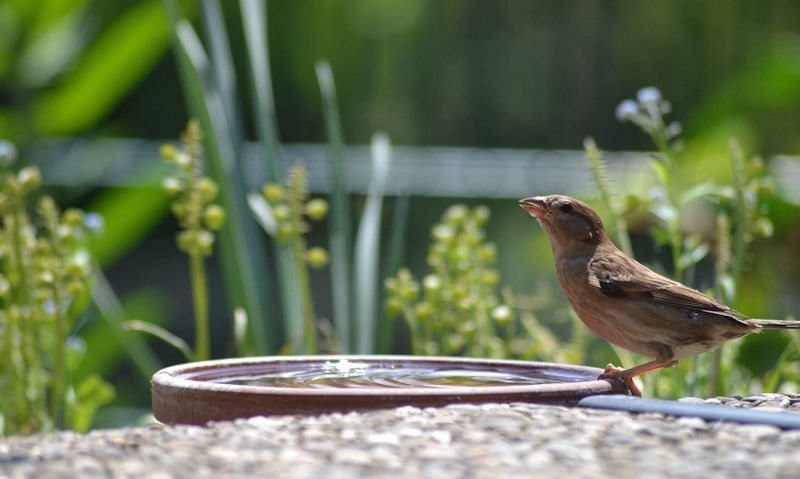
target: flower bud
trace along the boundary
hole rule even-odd
[[[162,182],[162,187],[166,192],[169,196],[175,196],[179,194],[182,190],[182,186],[180,182],[177,178],[171,177],[166,177]]]
[[[75,208],[68,208],[63,214],[63,222],[70,227],[79,227],[83,226],[84,213],[80,210]]]
[[[188,153],[176,150],[176,152],[174,156],[171,160],[182,169],[186,169],[190,167],[192,159]]]
[[[185,230],[178,233],[176,237],[176,241],[179,249],[184,252],[188,253],[192,252],[196,243],[196,235],[194,231],[189,230]]]
[[[207,228],[213,231],[219,230],[224,224],[226,217],[226,212],[220,205],[212,204],[205,208],[203,215],[203,222]]]
[[[174,160],[177,156],[179,152],[177,148],[174,145],[166,143],[168,144],[163,144],[160,148],[160,156],[164,159],[169,161]]]
[[[428,303],[418,303],[414,308],[415,314],[418,320],[425,321],[431,319],[432,315],[432,309]]]
[[[274,183],[269,183],[262,188],[262,194],[265,199],[268,203],[273,204],[283,200],[285,196],[283,188],[281,185]]]
[[[468,215],[468,209],[465,205],[461,204],[456,204],[447,209],[444,214],[443,218],[443,222],[449,225],[457,227],[462,224],[466,219]]]
[[[497,257],[497,250],[496,246],[492,243],[486,243],[479,248],[478,254],[480,259],[485,263],[491,264],[495,262]]]
[[[78,297],[83,295],[86,291],[86,286],[83,282],[79,281],[71,281],[67,284],[66,289],[68,294],[73,297]]]
[[[306,214],[311,220],[315,221],[319,221],[325,218],[328,212],[329,208],[327,201],[323,199],[312,199],[306,204],[305,209]]]
[[[442,282],[441,278],[437,275],[433,274],[429,274],[423,278],[423,286],[427,294],[431,294],[435,293],[441,290],[442,286]]]
[[[1,275],[0,276],[0,297],[4,297],[8,295],[10,291],[11,287],[10,283],[6,277]]]
[[[327,265],[329,260],[327,251],[320,247],[311,247],[307,252],[306,259],[309,265],[314,268],[322,268]]]
[[[204,256],[208,256],[211,255],[214,241],[214,234],[210,232],[205,230],[200,230],[196,236],[196,243],[199,253]]]
[[[277,241],[281,243],[285,243],[290,240],[294,233],[294,229],[290,223],[285,222],[280,224],[277,230],[276,237]]]
[[[278,204],[273,209],[273,216],[275,220],[279,223],[286,222],[284,221],[288,220],[291,214],[291,211],[288,205],[284,204]]]
[[[388,315],[393,317],[398,315],[402,313],[403,309],[402,303],[396,298],[388,298],[385,303],[385,310]]]
[[[501,324],[507,324],[512,318],[512,311],[508,306],[504,305],[501,305],[494,307],[490,314],[492,318],[496,323]]]
[[[196,188],[200,195],[201,199],[204,204],[210,203],[212,201],[216,198],[218,192],[218,188],[216,183],[211,179],[207,177],[201,177],[196,184]]]
[[[482,226],[487,223],[490,217],[490,209],[483,205],[481,205],[476,207],[473,211],[473,215],[474,219],[478,226]]]
[[[29,166],[19,170],[17,178],[24,191],[30,191],[40,186],[42,180],[41,176],[41,172],[37,166]]]

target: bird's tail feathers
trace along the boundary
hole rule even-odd
[[[764,319],[751,319],[747,320],[763,328],[770,329],[800,329],[800,321],[796,320],[786,320]]]

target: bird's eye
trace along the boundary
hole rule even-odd
[[[573,208],[571,204],[569,203],[565,203],[559,206],[559,210],[564,213],[569,213],[573,212]]]

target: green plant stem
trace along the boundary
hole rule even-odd
[[[65,413],[64,407],[66,402],[65,392],[66,378],[66,351],[65,346],[66,342],[65,319],[64,315],[60,314],[62,299],[61,289],[57,280],[52,287],[52,299],[55,304],[56,311],[53,315],[55,337],[54,348],[52,387],[51,392],[50,417],[56,420],[56,424],[60,426],[57,419],[60,413]]]
[[[662,123],[655,130],[649,132],[652,139],[657,149],[661,153],[661,158],[657,160],[662,162],[666,171],[664,175],[660,175],[662,181],[669,205],[674,215],[669,221],[668,232],[670,246],[673,263],[673,276],[680,281],[685,281],[685,267],[682,260],[682,240],[680,230],[680,205],[678,201],[678,193],[675,186],[674,177],[675,160],[672,149],[663,133],[664,127]]]
[[[318,354],[317,328],[311,292],[311,288],[306,264],[304,260],[304,256],[306,249],[305,243],[300,236],[294,243],[293,252],[295,262],[304,326],[303,330],[304,344],[306,354]]]
[[[392,215],[392,225],[388,251],[388,265],[387,269],[391,277],[396,275],[402,262],[402,251],[404,250],[406,233],[408,225],[408,217],[409,197],[406,195],[396,197]],[[391,315],[384,313],[378,328],[379,332],[377,348],[377,353],[389,353],[393,339],[394,319]]]
[[[327,62],[318,62],[315,66],[323,103],[323,111],[331,165],[331,187],[330,199],[331,211],[329,244],[331,261],[330,265],[334,319],[340,348],[346,352],[350,351],[354,342],[353,337],[355,333],[352,328],[351,293],[349,286],[352,280],[351,271],[351,253],[348,249],[352,243],[350,201],[347,194],[343,151],[344,143],[333,76],[330,66]]]
[[[198,361],[208,360],[210,356],[209,323],[208,300],[208,293],[204,262],[204,258],[200,252],[195,251],[190,254],[190,274],[193,299],[195,326],[195,334],[194,359]]]
[[[38,310],[32,300],[31,293],[34,289],[31,274],[29,258],[23,247],[26,242],[22,233],[29,222],[23,210],[24,204],[20,191],[12,208],[13,225],[11,226],[13,239],[12,241],[14,257],[12,261],[16,268],[17,277],[19,281],[14,291],[16,297],[13,304],[19,305],[17,329],[21,336],[21,358],[13,362],[15,370],[19,371],[16,394],[19,417],[18,427],[24,432],[27,427],[32,432],[39,429],[36,416],[41,414],[47,410],[41,394],[43,383],[41,365],[37,347],[38,342],[37,329],[40,318],[36,318],[34,311]]]
[[[616,213],[611,200],[611,194],[609,190],[609,180],[605,173],[605,163],[602,158],[595,142],[592,138],[587,137],[584,141],[584,148],[586,152],[596,185],[600,193],[602,202],[611,215],[612,221],[613,233],[619,244],[620,249],[628,255],[632,255],[633,252],[625,220],[621,215]]]
[[[230,131],[231,125],[227,120],[227,116],[220,93],[213,81],[208,59],[200,41],[190,23],[181,17],[177,4],[174,0],[163,0],[172,26],[173,40],[187,103],[205,132],[205,149],[209,163],[209,170],[218,181],[220,202],[227,214],[226,222],[219,234],[222,267],[227,292],[234,306],[244,308],[248,318],[248,343],[240,346],[241,350],[253,350],[260,354],[269,354],[278,350],[281,339],[266,303],[264,292],[271,290],[267,276],[262,266],[266,263],[255,223],[250,214],[243,193],[245,189],[243,173],[236,161],[234,140],[236,134]]]
[[[420,330],[420,324],[412,307],[408,304],[404,304],[403,309],[403,314],[406,319],[407,324],[409,328],[409,332],[410,348],[413,355],[421,355],[425,353],[425,346],[423,341],[426,336]]]
[[[730,270],[731,277],[735,280],[739,277],[744,259],[747,246],[746,235],[746,231],[748,222],[744,162],[741,149],[735,140],[731,140],[730,147],[730,154],[736,198],[736,208],[734,209],[736,217],[734,220],[735,225],[732,250],[733,252]]]

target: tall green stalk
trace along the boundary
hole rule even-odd
[[[339,345],[343,352],[352,351],[357,333],[352,326],[353,318],[351,307],[352,299],[350,285],[352,281],[351,264],[352,255],[350,249],[352,242],[351,223],[351,204],[346,189],[346,181],[344,163],[344,144],[334,80],[330,66],[327,62],[321,61],[316,64],[316,73],[322,97],[326,133],[329,149],[331,180],[330,202],[331,206],[331,220],[329,238],[329,245],[331,256],[330,266],[334,319]]]
[[[374,353],[379,321],[378,302],[380,287],[379,274],[380,262],[380,231],[383,200],[391,162],[389,137],[383,133],[376,133],[372,140],[372,176],[367,195],[366,203],[356,236],[354,256],[354,302],[355,324],[358,334],[355,340],[355,352],[359,354]]]
[[[238,151],[238,140],[244,136],[237,129],[239,123],[229,116],[232,112],[224,106],[229,93],[222,92],[202,43],[190,23],[183,18],[175,0],[164,0],[172,28],[174,45],[187,102],[205,134],[204,143],[210,174],[218,181],[220,203],[227,213],[228,219],[219,234],[223,274],[229,299],[234,308],[241,307],[246,311],[248,332],[245,336],[247,344],[239,345],[241,352],[264,354],[277,352],[282,342],[280,332],[270,317],[265,291],[271,291],[266,274],[266,260],[256,224],[250,213],[244,193],[247,188]],[[224,29],[218,24],[208,35],[225,35]],[[231,55],[222,48],[215,48],[215,55]],[[215,40],[217,47],[223,43]]]
[[[191,120],[182,136],[183,148],[177,149],[168,144],[162,148],[162,156],[177,167],[175,176],[167,177],[164,181],[164,187],[170,195],[175,197],[171,208],[179,223],[181,230],[177,237],[178,248],[189,256],[190,280],[193,298],[195,325],[195,337],[194,360],[206,360],[210,358],[209,319],[207,279],[205,268],[205,259],[212,254],[215,234],[225,224],[225,210],[218,205],[211,203],[216,199],[219,189],[216,183],[204,175],[201,144],[203,135],[198,124]]]

